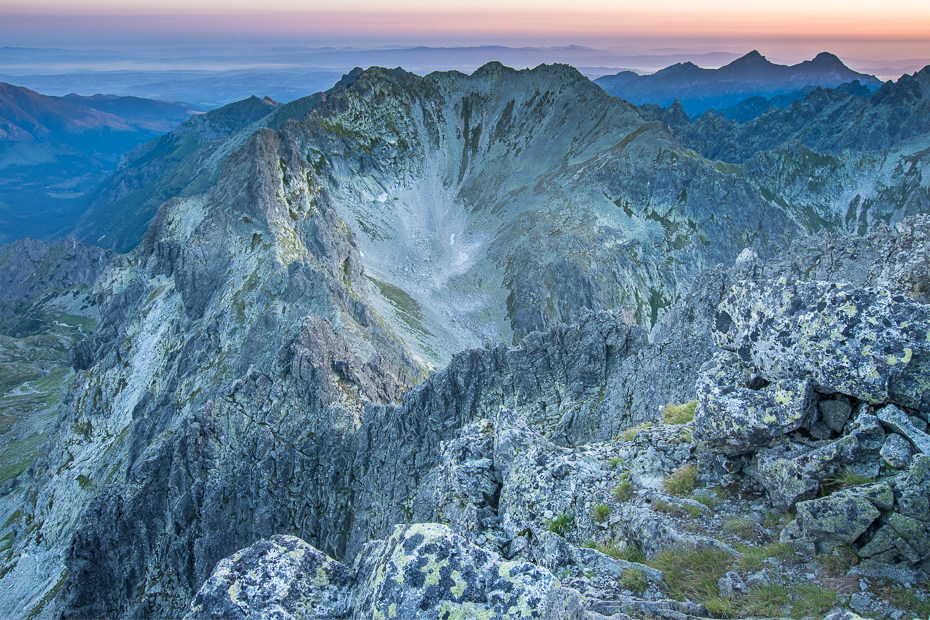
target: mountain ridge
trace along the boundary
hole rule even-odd
[[[848,68],[833,54],[822,52],[813,59],[789,66],[771,63],[757,51],[753,51],[717,69],[705,69],[689,62],[672,65],[653,74],[633,77],[627,72],[595,79],[595,83],[602,85],[609,94],[622,97],[638,105],[653,103],[666,107],[676,99],[680,100],[686,112],[691,116],[700,114],[708,109],[729,107],[751,96],[771,97],[784,94],[808,86],[834,86],[857,79],[874,90],[882,84],[875,77],[858,73]]]

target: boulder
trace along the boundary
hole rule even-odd
[[[911,418],[898,408],[893,405],[888,405],[877,412],[877,417],[885,426],[909,440],[919,452],[926,454],[930,454],[930,435],[928,435],[914,426]]]
[[[396,527],[389,539],[368,543],[351,569],[328,557],[296,537],[278,536],[260,541],[222,561],[192,601],[185,620],[232,618],[319,620],[387,618],[406,620],[447,617],[501,619],[517,616],[554,620],[592,620],[598,616],[584,611],[578,591],[563,587],[549,571],[527,562],[504,562],[500,556],[473,545],[443,525],[428,523]]]
[[[270,618],[277,617],[327,619],[346,618],[349,590],[353,581],[352,572],[344,565],[332,559],[296,537],[277,535],[269,539],[260,541],[219,562],[211,575],[196,595],[184,620],[209,620],[220,617],[229,619]]]
[[[752,366],[733,353],[721,352],[703,367],[697,385],[698,405],[694,420],[694,437],[708,449],[731,456],[748,453],[768,445],[771,441],[801,427],[809,417],[813,400],[812,384],[809,380],[784,378],[771,383],[758,377]]]
[[[826,497],[801,502],[797,504],[797,526],[803,537],[814,540],[819,546],[823,544],[828,547],[841,543],[852,543],[858,539],[881,514],[872,502],[851,490],[838,492]]]
[[[860,288],[828,282],[802,282],[783,279],[763,285],[749,282],[738,282],[719,306],[714,337],[717,344],[758,368],[762,376],[769,381],[808,375],[822,394],[841,393],[872,403],[892,403],[924,411],[930,408],[930,308],[901,295],[896,295],[882,288]]]
[[[913,453],[911,445],[905,438],[898,434],[892,433],[887,436],[886,440],[881,449],[880,454],[883,460],[891,467],[897,469],[906,469],[910,463]]]
[[[416,524],[396,527],[390,538],[367,544],[355,563],[356,580],[352,600],[352,618],[415,618],[464,617],[507,618],[524,614],[547,619],[587,619],[577,592],[563,587],[549,571],[527,562],[506,562],[499,556],[469,543],[446,527],[436,524]]]
[[[815,498],[824,480],[836,474],[838,470],[854,462],[859,456],[861,449],[856,436],[851,435],[816,449],[794,444],[788,444],[758,451],[756,458],[756,464],[753,475],[766,490],[775,508],[784,511],[793,508],[796,502]]]

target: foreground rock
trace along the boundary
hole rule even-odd
[[[281,536],[261,541],[220,562],[191,604],[186,620],[207,620],[218,617],[233,618],[355,619],[386,618],[476,618],[497,619],[523,617],[544,620],[580,620],[601,617],[583,610],[578,592],[563,587],[549,571],[527,562],[509,562],[462,539],[445,526],[431,523],[397,527],[388,539],[369,543],[351,569],[327,557],[298,538]]]

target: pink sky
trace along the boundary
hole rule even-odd
[[[435,3],[422,0],[397,0],[377,3],[367,0],[320,1],[266,0],[258,12],[254,0],[138,0],[130,2],[111,0],[4,0],[0,10],[0,45],[31,47],[111,47],[115,45],[212,43],[240,41],[287,44],[376,46],[381,45],[585,45],[602,48],[625,47],[640,49],[663,47],[729,51],[757,48],[765,54],[795,62],[827,49],[842,56],[886,60],[930,57],[930,1],[886,0],[880,3],[855,0],[773,0],[716,0],[699,4],[677,0],[656,0],[632,3],[614,0],[536,1],[449,0],[437,11]]]

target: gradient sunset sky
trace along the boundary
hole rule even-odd
[[[679,0],[622,1],[612,0],[507,0],[452,0],[440,3],[417,0],[372,1],[368,0],[95,0],[0,0],[0,46],[39,47],[105,47],[171,44],[217,44],[233,42],[296,44],[309,46],[460,45],[585,45],[600,48],[726,50],[760,49],[765,53],[798,60],[826,50],[845,56],[886,60],[930,57],[930,3],[926,0],[884,0],[880,2],[857,0],[716,0],[701,3]]]

